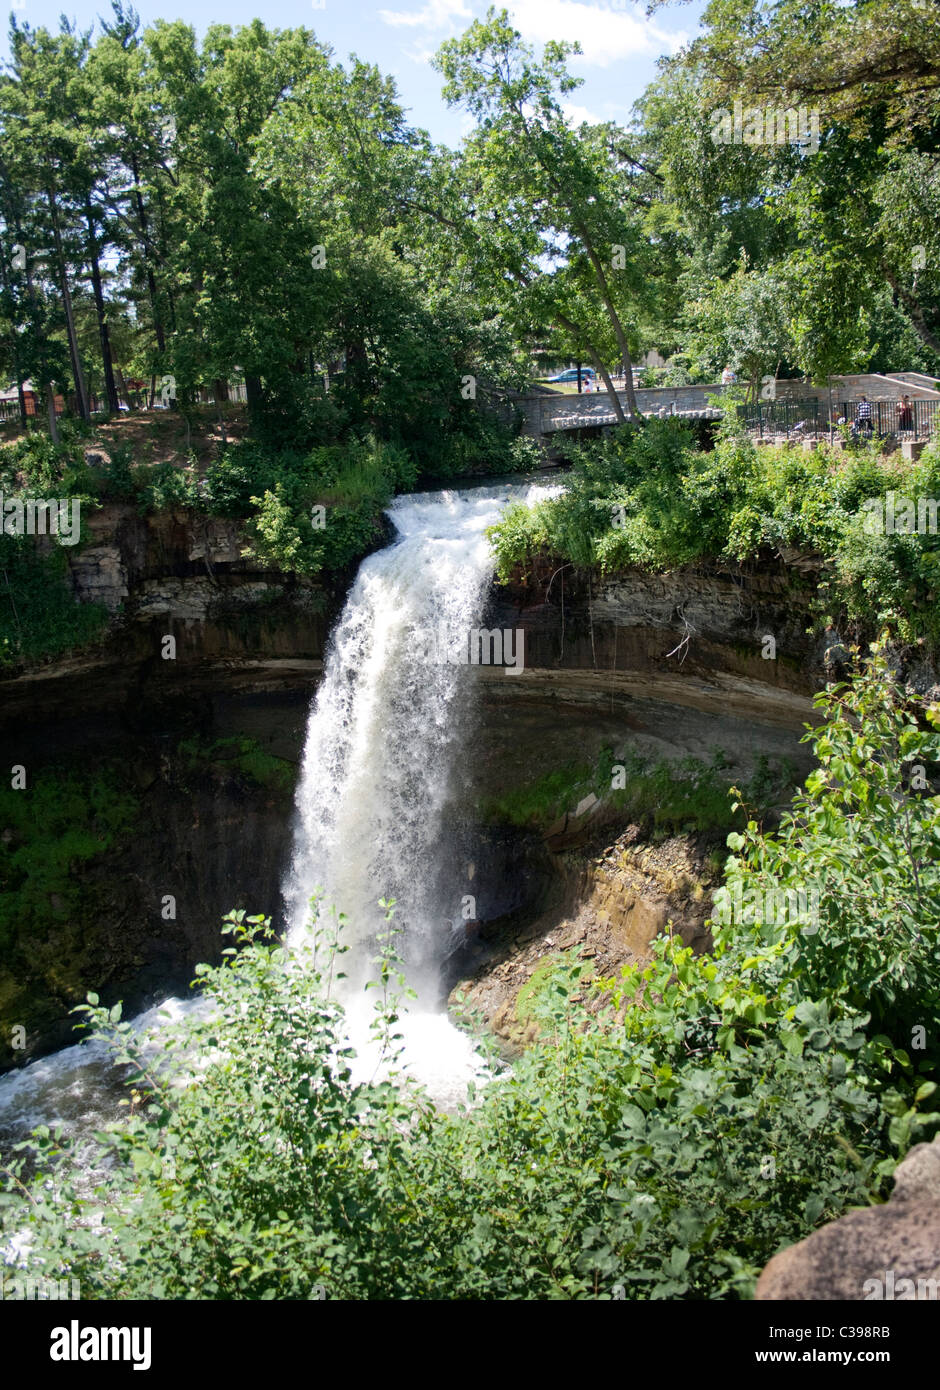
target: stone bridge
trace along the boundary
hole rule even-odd
[[[537,437],[555,432],[617,424],[617,418],[606,390],[586,394],[530,393],[515,398],[513,404],[524,417],[523,432]],[[719,418],[720,412],[709,408],[705,396],[723,391],[721,385],[696,385],[691,386],[636,389],[635,394],[639,408],[644,415],[676,415],[690,419]],[[627,415],[626,394],[621,391],[618,396]]]

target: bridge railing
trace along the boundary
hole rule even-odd
[[[817,398],[786,399],[759,401],[738,407],[738,413],[746,428],[762,437],[769,436],[836,432],[840,425],[855,426],[859,400],[834,399],[830,410],[828,402]],[[940,400],[915,399],[905,403],[895,400],[871,401],[871,433],[879,437],[895,436],[899,439],[931,439],[940,432]],[[863,420],[855,432],[864,434],[870,433]]]

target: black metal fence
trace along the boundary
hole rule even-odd
[[[940,400],[914,399],[907,402],[890,400],[868,401],[870,411],[859,414],[860,400],[832,399],[831,414],[828,401],[815,398],[801,399],[762,400],[737,408],[745,427],[763,437],[840,433],[847,428],[853,436],[905,439],[931,439],[940,434]]]
[[[739,417],[743,419],[746,428],[758,433],[760,437],[784,434],[788,437],[793,433],[803,433],[810,435],[828,427],[826,423],[821,423],[821,411],[825,409],[816,398],[801,400],[762,400],[738,407]]]

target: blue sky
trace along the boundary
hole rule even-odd
[[[488,0],[305,0],[160,0],[137,0],[136,7],[145,25],[157,19],[183,19],[202,33],[212,22],[238,26],[260,16],[270,28],[311,27],[342,62],[352,51],[394,77],[411,123],[429,130],[435,140],[456,146],[467,124],[459,111],[450,111],[440,98],[440,80],[428,60],[441,42],[485,14]],[[585,51],[571,66],[585,84],[570,96],[571,115],[577,119],[626,120],[633,103],[655,75],[657,58],[674,51],[695,33],[703,3],[672,4],[647,18],[642,6],[628,4],[626,0],[510,0],[506,5],[523,36],[539,48],[548,39],[578,39]],[[13,12],[20,24],[57,29],[61,12],[84,28],[95,25],[100,14],[110,15],[110,0],[11,0],[6,0],[6,13]],[[9,57],[5,29],[0,54]]]

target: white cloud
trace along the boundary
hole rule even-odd
[[[592,124],[601,124],[601,119],[585,106],[572,103],[563,102],[562,107],[563,114],[571,126],[578,127],[585,122]]]
[[[582,64],[605,67],[632,57],[647,57],[675,51],[689,39],[683,31],[671,35],[636,9],[614,8],[612,4],[586,3],[581,0],[514,0],[510,12],[511,20],[527,40],[542,44],[550,40],[579,41],[583,50]]]
[[[438,31],[452,28],[456,19],[468,24],[475,17],[463,0],[427,0],[422,9],[410,11],[400,11],[380,10],[379,15],[386,24],[396,27],[421,28],[431,31]]]

